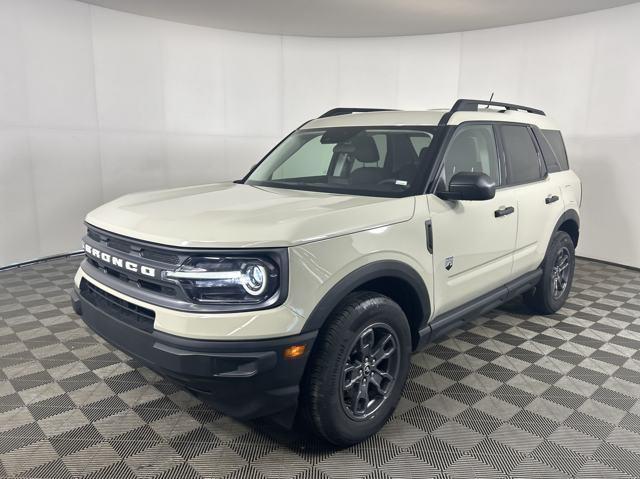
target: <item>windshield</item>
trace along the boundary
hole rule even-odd
[[[245,181],[251,185],[377,196],[402,196],[409,193],[422,176],[424,169],[435,127],[339,127],[337,128],[299,130],[288,137],[263,160]]]

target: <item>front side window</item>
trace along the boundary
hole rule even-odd
[[[450,141],[443,158],[443,167],[437,188],[445,191],[451,179],[458,172],[480,172],[484,173],[494,180],[497,186],[501,184],[500,170],[493,127],[487,124],[480,124],[476,125],[464,125],[457,128]]]
[[[299,130],[288,137],[262,161],[246,180],[247,184],[253,185],[330,192],[379,196],[402,196],[410,194],[424,171],[431,141],[435,127],[370,127],[337,127],[322,129]]]
[[[506,159],[508,180],[510,184],[518,184],[536,181],[542,179],[542,170],[539,156],[532,137],[528,127],[521,125],[502,125],[501,130]]]

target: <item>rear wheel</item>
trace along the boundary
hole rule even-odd
[[[524,298],[526,304],[539,313],[546,314],[554,313],[562,307],[569,294],[573,278],[575,266],[575,253],[573,241],[565,231],[558,231],[554,235],[547,251],[543,264],[543,273],[539,282],[533,290],[525,293]]]
[[[315,433],[337,446],[344,447],[357,443],[376,433],[384,424],[395,408],[400,397],[407,376],[411,346],[411,337],[407,319],[400,307],[388,297],[373,292],[357,292],[348,296],[323,329],[316,343],[316,350],[310,361],[308,373],[303,386],[301,407],[309,425]]]

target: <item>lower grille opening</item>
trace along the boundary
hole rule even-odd
[[[134,304],[119,298],[105,291],[94,285],[85,279],[82,279],[80,286],[80,293],[83,298],[95,307],[112,316],[137,328],[147,332],[152,332],[155,318],[155,312],[149,309]]]

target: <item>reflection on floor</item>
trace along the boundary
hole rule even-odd
[[[167,382],[89,332],[69,306],[68,293],[79,258],[52,261],[0,273],[0,477],[193,477],[403,478],[456,477],[639,477],[640,473],[640,272],[579,260],[572,297],[560,313],[549,317],[533,316],[519,303],[512,303],[471,322],[412,358],[410,378],[395,416],[377,436],[351,449],[336,451],[308,437],[278,430],[264,424],[241,424],[214,411],[179,388]]]

